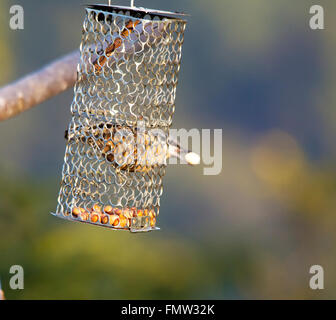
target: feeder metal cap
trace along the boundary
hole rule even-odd
[[[151,9],[140,7],[136,7],[124,6],[112,5],[96,4],[94,5],[86,5],[86,7],[91,9],[100,10],[107,12],[120,11],[129,11],[132,17],[133,16],[139,17],[139,15],[143,17],[148,14],[150,15],[159,16],[163,18],[173,19],[177,19],[180,17],[185,17],[190,15],[183,12],[174,12],[152,9]]]

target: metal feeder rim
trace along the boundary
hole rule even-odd
[[[153,9],[149,9],[141,7],[132,7],[126,6],[110,5],[112,6],[101,4],[96,4],[92,5],[86,5],[85,7],[89,9],[98,10],[106,12],[114,13],[114,11],[123,11],[125,12],[129,11],[131,17],[143,19],[146,15],[150,15],[152,17],[158,16],[162,18],[166,18],[172,20],[178,20],[187,21],[185,20],[177,17],[184,17],[189,16],[191,15],[181,12],[174,12],[157,10]]]

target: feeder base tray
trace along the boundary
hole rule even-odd
[[[69,216],[69,217],[63,215],[57,214],[53,212],[50,212],[50,214],[58,218],[63,219],[69,221],[82,223],[89,224],[97,226],[98,225],[102,227],[104,227],[114,231],[128,231],[132,233],[141,233],[155,231],[160,230],[160,228],[159,227],[155,227],[135,228],[131,228],[133,227],[125,228],[114,228],[110,226],[102,224],[99,224],[88,221],[76,220]]]

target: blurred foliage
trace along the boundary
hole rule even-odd
[[[197,298],[216,298],[220,295],[231,294],[232,281],[236,280],[245,286],[243,279],[248,279],[248,275],[254,273],[252,260],[247,250],[237,252],[231,249],[226,252],[210,252],[206,244],[200,242],[198,245],[176,234],[157,233],[132,235],[127,232],[115,232],[95,227],[66,222],[55,218],[47,214],[55,199],[51,195],[48,184],[32,183],[31,179],[25,180],[21,178],[20,186],[9,180],[0,180],[0,209],[2,222],[0,226],[1,241],[0,246],[1,257],[0,270],[7,298],[33,299],[37,298],[48,299],[74,298],[87,299],[97,298],[110,299]],[[25,270],[25,290],[21,292],[9,290],[7,284],[10,276],[8,266],[19,263]],[[235,263],[243,261],[243,265],[237,268]],[[239,287],[234,295],[240,297]]]
[[[159,224],[161,231],[148,234],[134,235],[58,220],[47,213],[55,209],[64,152],[63,134],[69,120],[69,107],[72,97],[71,90],[16,118],[0,124],[0,276],[9,299],[82,299],[229,298],[336,298],[335,231],[336,227],[335,104],[336,3],[332,0],[319,0],[326,12],[326,29],[322,32],[309,30],[309,8],[316,1],[304,0],[273,0],[189,1],[137,0],[141,6],[172,10],[183,10],[191,13],[186,34],[175,118],[175,127],[223,128],[223,173],[218,176],[203,176],[202,167],[171,166],[167,171]],[[7,0],[0,3],[0,83],[6,83],[77,47],[80,39],[84,0],[35,1]],[[10,4],[22,4],[25,9],[25,31],[9,31],[7,14]],[[323,265],[326,276],[325,291],[309,290],[309,267],[315,264]],[[21,292],[8,289],[10,265],[21,264],[25,270],[25,290]]]

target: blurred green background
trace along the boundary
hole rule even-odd
[[[65,147],[63,133],[70,119],[69,109],[73,95],[72,89],[13,119],[0,123],[0,276],[8,299],[273,299],[305,299],[336,298],[336,147],[336,90],[336,2],[332,0],[253,0],[178,0],[136,0],[136,5],[167,10],[182,10],[191,14],[187,28],[177,98],[174,128],[223,128],[223,170],[219,176],[203,176],[203,167],[171,166],[167,170],[159,224],[162,231],[137,235],[63,221],[48,214],[56,208]],[[4,85],[79,47],[85,4],[95,2],[87,0],[0,0],[0,85]],[[25,272],[25,288],[22,292],[9,290],[9,267],[15,264],[23,265]],[[25,9],[25,30],[12,32],[9,27],[9,7],[20,3]],[[314,31],[309,28],[309,7],[314,4],[324,5],[326,30]],[[325,273],[325,289],[314,291],[309,288],[309,268],[315,264],[323,265]],[[127,0],[118,0],[117,4],[130,4]]]

